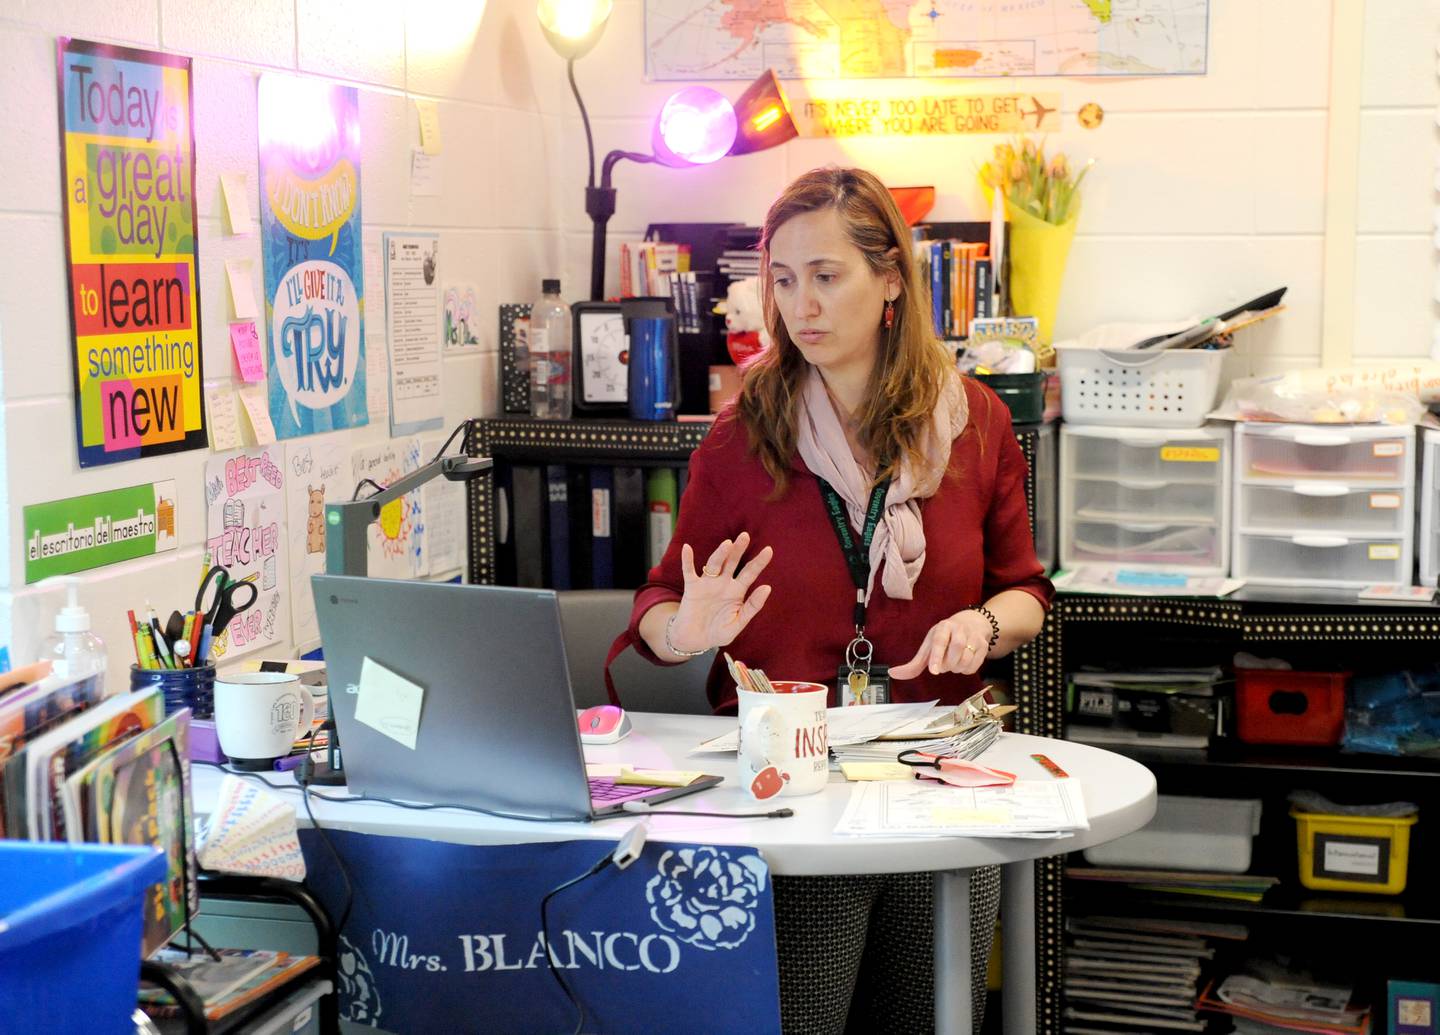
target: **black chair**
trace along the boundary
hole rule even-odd
[[[634,594],[626,590],[570,590],[557,593],[575,702],[578,709],[608,702],[604,680],[604,661],[615,638],[628,626]],[[677,666],[658,666],[644,660],[631,649],[621,653],[612,666],[612,677],[624,708],[633,711],[707,715],[712,712],[704,691],[714,654],[713,650]]]

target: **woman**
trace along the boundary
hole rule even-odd
[[[927,283],[918,276],[907,229],[886,187],[864,170],[826,168],[806,173],[789,186],[768,212],[761,241],[763,303],[773,345],[746,367],[737,406],[723,413],[690,461],[690,478],[669,550],[636,595],[628,636],[651,661],[673,664],[717,646],[772,677],[834,683],[848,652],[890,666],[890,699],[959,703],[980,688],[979,668],[1037,635],[1053,592],[1034,554],[1023,489],[1024,464],[1005,408],[988,389],[957,374],[950,350],[933,336]],[[929,874],[775,880],[782,1018],[786,1031],[837,1031],[848,1023],[863,1030],[924,1030],[933,1020]],[[998,893],[998,874],[972,880],[976,955],[982,979]],[[709,697],[717,712],[734,711],[736,690],[718,661],[710,674]],[[864,547],[867,510],[873,533]]]

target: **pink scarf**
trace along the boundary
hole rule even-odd
[[[949,463],[953,441],[962,433],[967,421],[967,400],[957,372],[949,373],[930,424],[919,443],[926,460],[925,471],[916,472],[903,462],[889,487],[883,516],[876,528],[869,551],[870,579],[867,589],[867,601],[872,593],[877,570],[883,570],[882,587],[891,599],[911,600],[914,586],[925,564],[926,544],[918,500],[934,495]],[[808,470],[831,485],[845,502],[851,526],[861,533],[871,490],[869,473],[855,461],[818,369],[812,367],[802,388],[797,447]]]

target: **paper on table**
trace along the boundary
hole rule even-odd
[[[832,747],[864,743],[927,715],[939,700],[932,701],[878,705],[864,705],[827,708],[828,742]],[[735,729],[698,745],[692,752],[736,752],[740,746],[738,724]]]
[[[229,323],[229,333],[233,351],[239,367],[242,380],[250,383],[264,381],[266,375],[264,358],[255,321],[251,320]]]
[[[236,390],[250,420],[257,446],[276,442],[276,435],[273,424],[269,415],[268,404],[264,394],[265,384],[242,384]]]
[[[355,712],[355,720],[367,725],[413,750],[416,744],[425,688],[405,679],[369,657],[364,657]]]
[[[835,834],[865,836],[1053,837],[1089,827],[1079,782],[1069,779],[1039,781],[1021,780],[1006,786],[963,788],[929,782],[859,782],[852,788],[851,797],[835,829]]]
[[[252,224],[248,206],[248,196],[245,173],[226,172],[220,174],[221,188],[230,228],[230,233],[235,235],[248,234],[251,230]]]
[[[234,315],[237,320],[251,319],[257,316],[250,260],[230,259],[225,261],[226,271],[232,298]]]
[[[236,400],[233,390],[227,385],[206,386],[205,396],[211,447],[214,451],[221,452],[239,448],[243,443]]]

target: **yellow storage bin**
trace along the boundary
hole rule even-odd
[[[1290,815],[1296,819],[1300,880],[1305,887],[1320,890],[1338,890],[1380,894],[1400,894],[1406,886],[1410,829],[1419,818],[1414,815],[1399,817],[1370,817],[1306,812],[1292,807]]]

